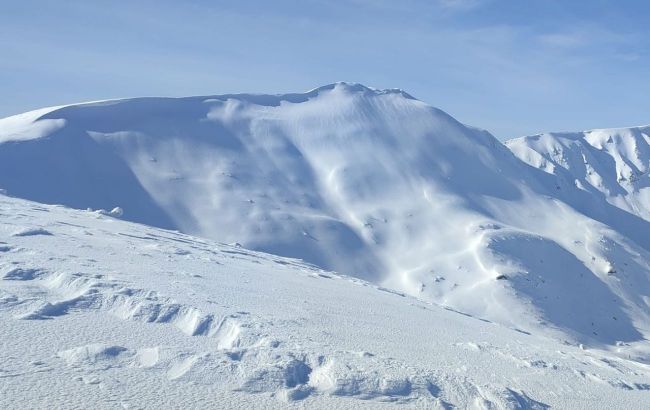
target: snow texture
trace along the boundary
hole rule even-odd
[[[569,344],[538,334],[531,334],[395,292],[353,277],[328,272],[297,260],[274,256],[81,211],[0,196],[0,240],[12,247],[0,260],[0,331],[4,342],[0,354],[1,404],[3,408],[180,408],[381,408],[399,405],[411,408],[495,408],[499,409],[592,408],[643,408],[650,398],[650,369],[637,356],[643,353],[626,342],[607,350]],[[46,227],[52,236],[12,236],[15,230],[38,226]]]

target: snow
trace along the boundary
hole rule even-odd
[[[610,351],[569,344],[538,334],[531,334],[391,291],[359,279],[326,271],[300,261],[248,250],[78,210],[38,204],[14,198],[0,196],[0,242],[11,247],[0,260],[0,271],[7,272],[0,281],[0,329],[4,346],[0,350],[1,404],[4,408],[121,407],[245,407],[284,408],[290,405],[320,408],[379,408],[396,404],[420,408],[468,407],[473,408],[636,408],[648,402],[650,367],[634,359],[634,350],[624,342]],[[14,231],[43,226],[51,235],[13,236]]]
[[[1,334],[12,335],[7,358],[33,337],[33,360],[49,364],[51,370],[31,374],[22,362],[6,365],[33,384],[48,376],[66,393],[83,384],[82,392],[58,398],[61,407],[81,406],[100,389],[103,399],[140,407],[152,400],[167,400],[170,407],[191,395],[194,406],[217,405],[217,399],[239,407],[264,404],[281,407],[295,401],[323,407],[377,406],[393,402],[423,407],[454,405],[464,407],[592,407],[593,403],[629,408],[648,398],[643,380],[650,364],[650,199],[645,181],[650,164],[649,127],[533,136],[501,143],[486,131],[471,127],[397,89],[377,90],[358,84],[336,83],[298,94],[270,95],[238,94],[180,98],[137,98],[54,107],[0,120],[0,187],[9,197],[0,196],[0,279]],[[162,389],[170,392],[163,398],[135,394]]]
[[[603,198],[609,203],[646,220],[650,220],[650,191],[648,187],[650,168],[650,126],[628,128],[591,130],[580,133],[549,133],[515,139],[507,142],[508,147],[521,159],[532,166],[543,169],[547,172],[557,176],[561,183],[566,184],[574,183],[583,189]]]
[[[0,119],[0,128],[2,131],[0,138],[0,143],[24,141],[28,140],[41,138],[50,134],[65,126],[65,119],[42,119],[43,116],[62,107],[51,107],[9,117]]]

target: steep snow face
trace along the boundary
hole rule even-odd
[[[122,208],[125,219],[244,245],[253,249],[293,257],[517,327],[528,329],[547,328],[564,331],[563,337],[603,343],[639,341],[648,330],[650,282],[648,223],[579,188],[557,190],[555,178],[520,161],[489,133],[464,126],[446,114],[415,99],[400,90],[375,90],[356,84],[337,83],[302,94],[268,95],[229,95],[172,99],[146,98],[73,105],[12,121],[12,130],[42,130],[27,137],[13,131],[5,135],[0,122],[0,186],[13,195],[48,203],[60,203],[78,208]],[[45,134],[42,121],[57,125]]]
[[[302,262],[112,218],[104,214],[49,206],[0,195],[0,371],[2,408],[148,408],[158,406],[165,408],[394,408],[397,403],[408,408],[544,409],[549,408],[641,408],[650,398],[647,343],[624,344],[604,350],[557,341],[538,334],[527,333],[432,304],[351,277],[321,270]]]
[[[499,166],[494,150],[502,156],[510,156],[488,133],[468,129],[451,118],[397,90],[375,91],[359,85],[335,84],[304,94],[276,96],[220,96],[212,98],[162,99],[138,99],[64,107],[44,115],[36,122],[55,121],[65,124],[46,138],[26,144],[4,144],[2,152],[3,175],[0,184],[12,194],[46,202],[56,202],[80,208],[122,206],[128,219],[243,244],[252,248],[305,259],[319,265],[379,281],[392,268],[371,249],[381,242],[404,243],[403,238],[388,234],[382,225],[399,226],[398,230],[424,230],[417,215],[427,211],[431,195],[451,185],[466,196],[447,195],[459,208],[476,206],[473,197],[483,194],[510,197],[518,196],[517,188],[497,174]],[[16,160],[31,157],[31,164]]]
[[[580,133],[549,133],[515,139],[507,142],[508,147],[522,160],[533,166],[558,177],[558,183],[562,185],[572,185],[601,197],[611,204],[646,220],[650,220],[650,126],[632,128],[592,130]]]

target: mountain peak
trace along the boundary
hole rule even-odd
[[[413,96],[403,90],[398,88],[380,89],[369,87],[363,84],[352,82],[341,81],[321,86],[307,92],[307,94],[314,93],[318,93],[324,91],[341,90],[350,93],[370,93],[379,95],[388,94],[398,94],[409,99],[415,99]]]

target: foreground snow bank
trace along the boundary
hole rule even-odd
[[[264,254],[86,212],[0,196],[0,336],[4,342],[0,355],[1,406],[5,408],[142,407],[252,407],[281,408],[299,404],[313,408],[384,407],[394,403],[421,408],[471,407],[476,408],[639,408],[650,401],[650,368],[643,362],[643,345],[622,345],[609,352],[563,343],[421,301],[360,280],[324,271],[300,261]],[[15,235],[39,230],[49,234]]]

